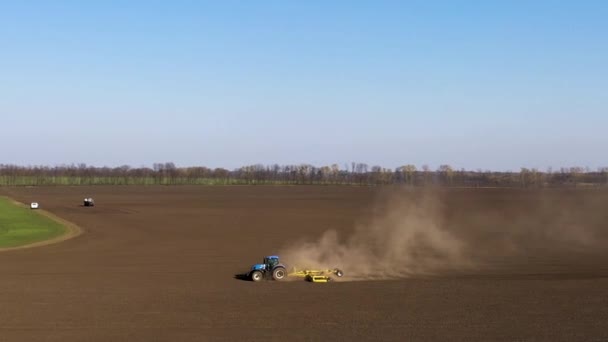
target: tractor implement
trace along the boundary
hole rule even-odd
[[[294,267],[293,272],[288,274],[288,276],[301,277],[310,282],[319,283],[325,283],[331,281],[332,279],[329,275],[335,275],[338,277],[343,277],[343,273],[340,269],[317,270],[296,270]]]

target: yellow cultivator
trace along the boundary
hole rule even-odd
[[[308,269],[301,270],[297,270],[294,268],[292,272],[287,275],[292,276],[304,278],[307,281],[318,283],[325,283],[331,281],[330,275],[334,275],[338,277],[343,277],[343,273],[340,269],[317,270],[306,270]]]

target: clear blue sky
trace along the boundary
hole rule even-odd
[[[408,164],[437,166],[446,163],[458,168],[516,170],[521,167],[608,166],[608,1],[125,1],[1,1],[0,10],[0,163],[39,164],[85,163],[99,166],[144,165],[173,160],[178,166],[201,165],[232,168],[251,163],[310,163],[318,165],[356,161],[392,167]]]

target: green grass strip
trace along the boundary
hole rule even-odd
[[[0,248],[6,248],[17,247],[26,245],[55,238],[65,233],[66,229],[63,225],[24,206],[17,205],[7,198],[0,197]]]

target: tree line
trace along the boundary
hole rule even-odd
[[[172,162],[156,163],[151,167],[131,167],[126,165],[118,167],[96,167],[83,164],[54,166],[24,166],[0,164],[0,186],[90,185],[261,185],[265,184],[286,185],[359,185],[363,186],[376,185],[403,184],[413,186],[425,186],[429,185],[453,187],[521,187],[525,188],[556,187],[608,186],[608,167],[603,167],[596,170],[580,167],[561,168],[557,170],[549,169],[542,171],[532,168],[522,168],[516,172],[504,172],[457,169],[445,164],[433,170],[425,165],[420,168],[410,164],[392,169],[360,163],[353,163],[341,166],[337,164],[318,167],[309,164],[287,165],[250,165],[231,170],[222,168],[192,167],[178,167]]]

